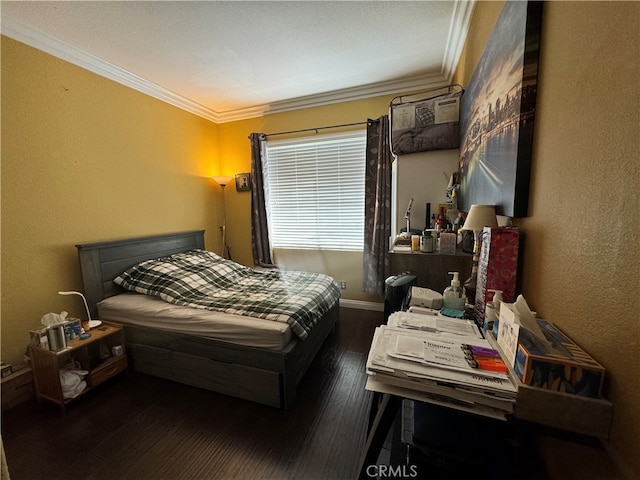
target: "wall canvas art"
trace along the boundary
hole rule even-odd
[[[461,133],[459,174],[460,192],[458,208],[467,212],[472,204],[486,204],[495,205],[498,214],[513,217],[527,216],[536,97],[542,11],[542,2],[507,1],[477,65],[461,100]]]

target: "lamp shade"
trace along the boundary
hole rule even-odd
[[[211,178],[222,188],[223,188],[231,181],[232,177],[228,176],[215,176]]]
[[[467,230],[481,231],[485,226],[494,227],[498,226],[494,205],[471,205],[470,209],[462,229]]]

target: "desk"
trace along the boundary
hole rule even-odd
[[[454,255],[444,255],[436,253],[408,252],[389,252],[389,261],[390,275],[396,275],[408,271],[417,275],[417,286],[431,289],[437,292],[443,292],[445,288],[449,286],[451,281],[451,276],[447,272],[454,271],[459,272],[461,281],[464,281],[470,275],[472,267],[472,255],[461,252],[459,252]]]
[[[374,392],[372,403],[371,412],[364,449],[361,460],[359,478],[361,480],[369,479],[372,477],[367,474],[367,468],[371,465],[375,465],[379,456],[388,433],[399,411],[403,400],[401,396]]]
[[[548,427],[567,433],[599,438],[607,438],[612,416],[612,403],[602,399],[596,399],[536,388],[523,385],[511,370],[510,375],[518,390],[513,413],[510,417],[517,421],[521,420]],[[372,478],[367,473],[367,466],[375,465],[388,432],[405,398],[448,406],[446,395],[440,394],[442,402],[431,394],[409,388],[400,387],[376,380],[375,376],[368,375],[366,389],[374,392],[367,439],[362,453],[360,475],[361,479]],[[495,342],[488,339],[494,348],[499,349]]]
[[[503,423],[506,414],[512,411],[516,393],[515,387],[506,376],[487,372],[480,374],[469,367],[456,367],[452,370],[424,364],[417,360],[405,360],[418,349],[424,348],[428,344],[430,348],[438,348],[438,356],[456,358],[456,350],[460,355],[459,340],[480,346],[488,345],[478,332],[452,336],[446,332],[462,332],[461,325],[467,321],[443,318],[436,324],[443,337],[438,341],[430,333],[404,329],[397,326],[403,315],[412,315],[398,312],[389,324],[376,329],[367,361],[367,375],[366,390],[374,392],[367,437],[361,459],[360,478],[371,477],[371,469],[376,467],[380,452],[393,423],[401,409],[404,400],[409,399],[432,405],[434,410],[446,411],[449,418],[488,418],[490,422]],[[435,317],[424,316],[424,325],[436,325]],[[476,449],[466,449],[462,454],[470,456],[477,453]],[[397,349],[402,343],[404,349],[399,353]],[[431,442],[437,451],[438,441]],[[465,421],[458,421],[457,425],[464,425]],[[397,357],[405,354],[405,358]]]
[[[384,468],[404,469],[405,475],[413,472],[413,478],[464,478],[471,476],[476,479],[503,479],[520,478],[512,473],[517,467],[517,458],[522,444],[528,442],[527,436],[520,433],[528,431],[514,421],[501,421],[433,404],[408,400],[408,398],[397,394],[375,392],[372,408],[376,415],[371,418],[366,446],[361,458],[359,480],[371,479],[373,470]],[[390,431],[401,432],[402,438],[392,442],[391,451],[401,445],[402,462],[394,461],[392,453],[390,466],[379,458]],[[422,421],[414,425],[410,422],[420,417],[413,417],[413,408],[422,412]],[[394,421],[400,422],[400,427],[393,427]],[[413,407],[408,415],[407,404]],[[426,476],[426,469],[431,476]]]

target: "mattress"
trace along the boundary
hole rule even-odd
[[[101,300],[98,304],[99,319],[135,326],[146,327],[215,339],[246,346],[275,350],[282,350],[293,338],[293,332],[288,324],[274,321],[183,306],[174,305],[152,296],[133,293],[124,293]]]

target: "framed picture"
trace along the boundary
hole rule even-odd
[[[495,205],[497,214],[512,217],[527,217],[533,137],[537,90],[538,64],[542,11],[542,1],[507,1],[461,100],[460,117],[460,149],[459,172],[460,194],[457,208],[467,212],[472,204],[484,204]]]
[[[237,191],[251,191],[251,178],[250,173],[239,173],[235,175],[235,183]]]

